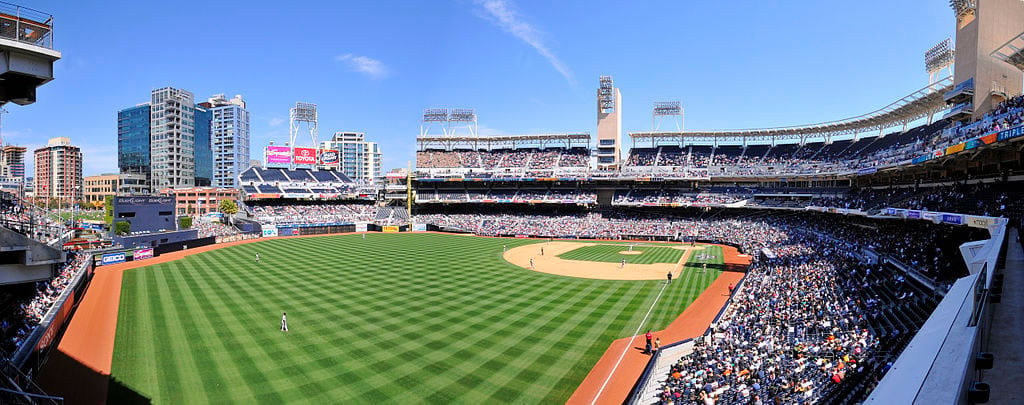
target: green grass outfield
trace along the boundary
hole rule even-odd
[[[613,340],[632,334],[662,287],[662,281],[606,281],[557,276],[525,270],[502,260],[502,245],[516,246],[536,241],[429,234],[371,234],[364,240],[358,235],[273,240],[224,248],[171,262],[125,272],[120,303],[112,375],[121,384],[156,403],[379,403],[383,402],[482,403],[493,402],[564,403]],[[648,326],[657,331],[673,321],[720,273],[709,269],[708,273],[687,272],[667,288],[651,315]],[[281,311],[288,311],[290,333],[279,332]],[[112,390],[110,400],[113,404],[129,396]],[[259,252],[263,263],[255,264],[254,253]]]
[[[567,260],[576,260],[619,263],[624,259],[631,264],[677,263],[686,251],[669,247],[662,246],[658,247],[647,245],[633,247],[634,252],[642,252],[642,254],[622,255],[618,252],[630,250],[628,245],[612,245],[600,244],[602,245],[585,246],[560,254],[559,258]]]

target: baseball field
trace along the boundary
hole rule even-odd
[[[110,373],[123,389],[110,390],[108,401],[116,403],[125,392],[161,403],[352,403],[383,402],[476,403],[496,402],[559,403],[567,401],[614,340],[632,335],[646,317],[645,329],[664,329],[719,276],[723,256],[721,246],[697,247],[675,281],[663,289],[664,281],[614,281],[561,276],[532,271],[503,260],[503,249],[544,241],[500,239],[434,234],[353,235],[270,240],[221,248],[154,265],[124,270]],[[684,251],[666,247],[635,247],[630,261],[656,263],[680,259]],[[629,249],[626,244],[592,246],[569,252],[574,260],[610,261],[609,254]],[[289,332],[280,331],[281,312],[287,312]],[[706,262],[710,264],[707,273],[697,270]]]

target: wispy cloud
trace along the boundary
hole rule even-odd
[[[389,70],[381,61],[365,56],[349,54],[335,56],[335,60],[341,62],[346,63],[352,70],[366,74],[372,78],[376,79],[380,79],[389,75]]]
[[[274,117],[268,122],[269,126],[274,127],[281,125],[285,122],[285,119],[278,117]]]
[[[480,15],[487,20],[531,46],[540,54],[571,84],[575,83],[574,75],[570,69],[555,55],[544,41],[540,32],[529,23],[524,21],[508,1],[504,0],[474,0],[481,9]]]

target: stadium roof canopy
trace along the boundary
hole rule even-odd
[[[992,54],[992,56],[1003,61],[1015,66],[1024,72],[1024,32],[1022,32],[1000,47],[995,50]]]
[[[888,128],[907,124],[922,117],[929,116],[946,108],[943,98],[945,92],[953,88],[953,77],[947,77],[912,93],[884,107],[872,112],[851,118],[806,125],[782,127],[734,130],[707,130],[672,132],[629,132],[634,148],[638,142],[650,142],[652,146],[668,142],[683,144],[684,140],[695,141],[722,141],[737,142],[796,139],[803,141],[820,138],[830,142],[833,136],[859,133],[871,131],[882,131]]]
[[[576,133],[572,134],[537,134],[515,135],[454,137],[450,136],[433,136],[417,137],[418,150],[437,149],[451,150],[456,149],[470,149],[474,150],[485,149],[504,149],[562,147],[568,148],[577,147],[589,147],[591,137],[589,133]]]

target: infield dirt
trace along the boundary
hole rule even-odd
[[[546,242],[521,246],[510,249],[504,253],[504,259],[511,263],[524,268],[545,273],[573,277],[608,280],[665,280],[667,272],[672,272],[677,279],[689,257],[691,247],[686,246],[676,246],[672,248],[686,251],[677,263],[633,264],[627,262],[624,268],[620,263],[589,261],[567,260],[557,257],[562,254],[582,247],[599,245],[595,243],[587,243],[556,241]],[[640,254],[643,252],[633,252],[623,251],[622,254]],[[542,247],[545,255],[539,254]],[[534,264],[531,269],[531,258]],[[698,250],[704,246],[698,245]]]

